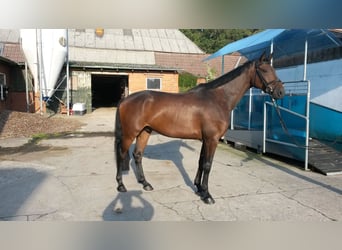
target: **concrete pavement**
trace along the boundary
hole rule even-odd
[[[209,181],[209,190],[217,202],[213,205],[205,205],[194,192],[193,180],[196,172],[201,143],[197,141],[176,139],[172,139],[153,133],[146,149],[143,161],[146,178],[155,189],[150,192],[144,191],[141,185],[137,183],[133,169],[123,176],[128,193],[120,193],[116,192],[115,169],[113,147],[113,136],[115,109],[100,109],[84,116],[69,118],[81,120],[85,125],[76,133],[48,139],[44,139],[35,144],[28,144],[28,138],[4,139],[0,141],[0,220],[79,221],[150,221],[280,221],[342,221],[342,175],[326,176],[312,172],[305,172],[298,167],[276,159],[258,155],[248,151],[241,151],[220,143],[216,153]]]

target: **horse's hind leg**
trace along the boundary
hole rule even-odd
[[[122,173],[124,165],[127,165],[127,167],[129,163],[129,159],[128,150],[129,148],[132,143],[132,140],[124,138],[121,140],[116,141],[117,153],[116,152],[117,162],[117,170],[116,179],[118,184],[117,189],[120,192],[126,192],[127,190],[123,183],[122,177]]]
[[[199,159],[198,168],[194,182],[194,184],[197,188],[197,194],[200,195],[201,195],[202,191],[203,191],[201,185],[202,176],[203,172],[203,168],[204,154],[204,142],[202,145]]]
[[[137,178],[138,182],[142,184],[144,189],[144,190],[149,191],[153,190],[153,188],[150,183],[147,182],[144,175],[142,164],[142,159],[143,153],[148,141],[150,135],[152,131],[149,129],[145,128],[136,138],[136,145],[133,154],[135,161],[137,173]]]

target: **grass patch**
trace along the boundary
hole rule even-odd
[[[68,132],[48,133],[40,133],[32,135],[31,139],[29,141],[30,144],[36,144],[42,140],[54,139],[61,138],[65,139],[69,139],[77,137],[79,138],[86,137],[97,137],[101,136],[108,137],[114,137],[114,133],[111,131],[107,131],[109,132]]]
[[[30,139],[29,143],[31,143],[35,144],[42,140],[47,139],[57,138],[65,134],[62,133],[40,133],[32,135],[31,139]]]

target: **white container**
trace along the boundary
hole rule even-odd
[[[74,115],[84,115],[86,112],[86,108],[85,103],[77,103],[73,104],[72,110]]]
[[[56,89],[57,81],[66,59],[67,53],[67,29],[21,29],[20,31],[21,43],[24,54],[29,67],[36,83],[37,83],[41,80],[40,87],[41,87],[40,91],[44,97],[52,97]],[[35,91],[38,92],[38,84],[35,84]],[[41,78],[38,75],[39,70],[41,71]]]

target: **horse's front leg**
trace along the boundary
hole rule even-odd
[[[202,181],[200,186],[201,190],[201,199],[207,204],[213,204],[216,202],[215,201],[212,197],[209,192],[208,186],[209,174],[211,169],[214,156],[218,142],[218,140],[212,139],[208,139],[210,140],[205,140],[202,147],[204,152],[202,161],[203,176]]]
[[[209,174],[211,169],[212,163],[212,158],[211,160],[205,161],[203,165],[203,176],[201,188],[202,189],[201,194],[201,199],[207,204],[214,204],[215,202],[215,200],[214,200],[209,192],[208,188],[208,184]]]

